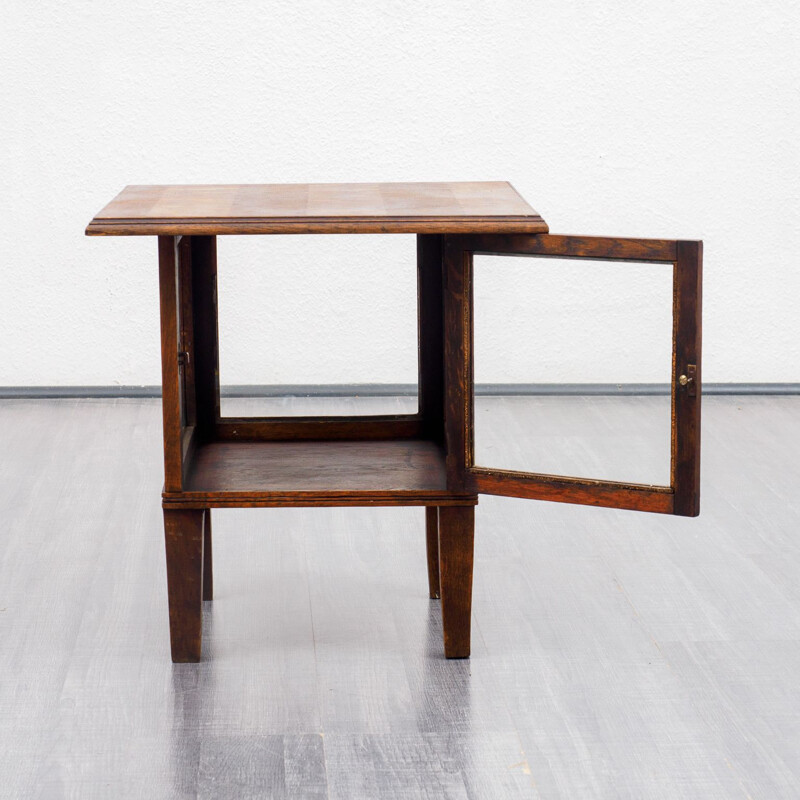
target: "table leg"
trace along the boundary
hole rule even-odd
[[[171,646],[172,661],[178,663],[199,661],[201,654],[202,628],[203,578],[204,565],[203,552],[205,510],[163,509],[164,518]]]
[[[440,599],[439,559],[439,508],[435,506],[426,507],[426,535],[427,565],[430,599]]]
[[[440,506],[439,511],[439,545],[440,583],[445,656],[449,658],[467,658],[470,654],[471,613],[474,535],[474,506]]]

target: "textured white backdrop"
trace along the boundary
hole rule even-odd
[[[251,2],[28,2],[5,0],[0,21],[0,385],[151,384],[159,383],[155,243],[151,238],[83,238],[85,223],[126,183],[510,179],[557,232],[705,239],[705,378],[710,381],[800,381],[800,145],[800,17],[793,2],[728,3],[687,1],[659,3],[531,2]],[[401,237],[234,239],[220,241],[224,381],[230,383],[409,382],[415,379],[413,240]],[[650,267],[627,274],[610,267],[611,284],[595,279],[597,267],[535,270],[525,261],[479,264],[479,381],[664,381],[665,282]]]

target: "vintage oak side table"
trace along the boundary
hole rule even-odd
[[[165,477],[163,499],[172,659],[177,663],[201,659],[202,601],[212,599],[211,508],[233,507],[425,505],[430,597],[441,597],[445,654],[449,658],[469,657],[475,503],[480,493],[692,516],[699,511],[701,242],[550,235],[543,219],[505,182],[474,183],[128,186],[96,216],[85,231],[89,235],[153,235],[158,237]],[[667,487],[482,468],[474,462],[472,266],[474,253],[665,263],[673,269],[671,480]],[[419,366],[419,406],[416,414],[317,418],[230,418],[221,416],[218,353],[216,236],[221,234],[410,233],[417,235]]]

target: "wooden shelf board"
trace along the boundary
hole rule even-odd
[[[164,506],[199,507],[299,505],[431,505],[470,504],[477,501],[474,495],[456,495],[447,491],[444,453],[435,443],[420,439],[402,440],[338,441],[221,441],[198,445],[187,468],[183,491],[164,493]]]

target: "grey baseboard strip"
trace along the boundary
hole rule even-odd
[[[418,388],[413,384],[320,384],[316,385],[232,385],[222,387],[222,396],[233,398],[268,397],[348,397],[415,396]],[[516,383],[512,384],[476,384],[476,394],[483,396],[648,396],[669,394],[668,384],[618,384]],[[0,399],[131,398],[160,398],[160,386],[0,386]],[[703,393],[707,395],[800,395],[800,383],[712,383],[703,385]]]

